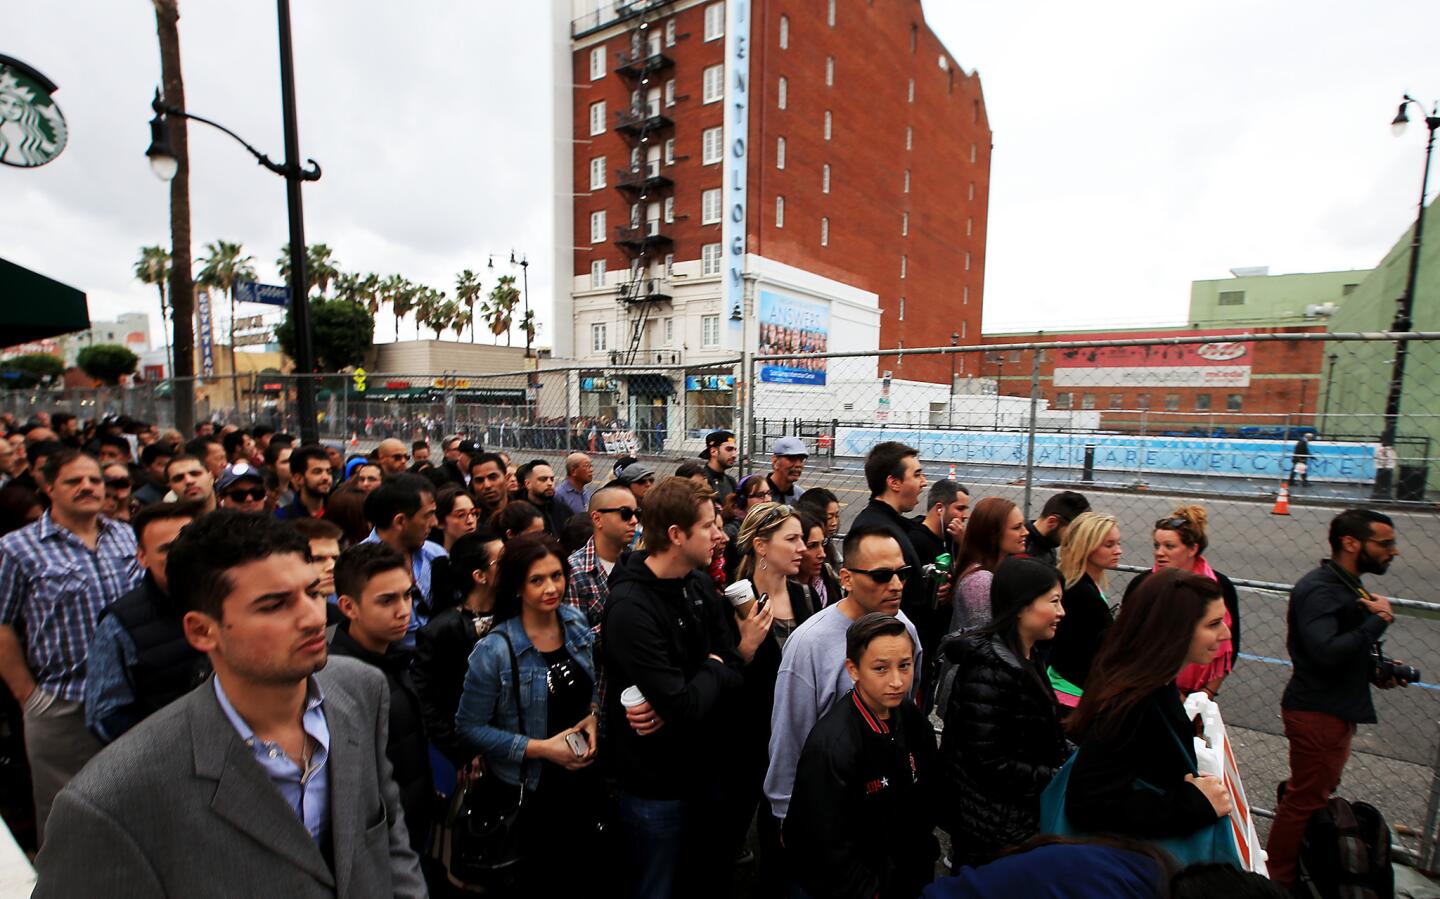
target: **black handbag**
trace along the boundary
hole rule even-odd
[[[522,762],[519,786],[507,784],[491,773],[483,771],[463,777],[452,799],[446,820],[449,842],[445,863],[452,878],[463,884],[484,887],[488,890],[504,891],[513,888],[517,882],[521,857],[520,818],[525,792],[525,766]],[[509,636],[498,628],[495,632],[505,641],[509,652],[515,704],[520,733],[525,736],[523,712],[520,702],[518,662]]]

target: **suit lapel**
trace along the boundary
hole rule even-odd
[[[330,732],[330,752],[326,767],[330,777],[329,790],[331,829],[334,852],[337,895],[345,895],[349,888],[356,846],[362,846],[364,820],[360,773],[361,765],[374,765],[374,760],[365,758],[360,737],[361,714],[353,699],[332,678],[322,679],[322,685],[325,690],[326,721]]]
[[[262,846],[305,871],[328,887],[334,886],[334,878],[308,830],[269,779],[219,707],[212,685],[208,683],[182,700],[188,703],[196,776],[217,782],[210,808],[214,813]],[[332,795],[336,787],[332,780]]]

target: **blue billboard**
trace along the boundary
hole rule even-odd
[[[767,361],[764,356],[791,353],[822,353],[828,351],[829,309],[828,303],[804,300],[761,289],[759,296],[759,337],[758,346],[759,382],[821,386],[826,384],[826,360],[794,358]]]

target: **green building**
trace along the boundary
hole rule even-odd
[[[1384,412],[1395,350],[1394,342],[1327,342],[1318,425],[1322,435],[1376,441],[1384,426]],[[1427,488],[1440,490],[1440,467],[1429,462],[1440,448],[1440,341],[1410,341],[1402,390],[1397,445],[1400,466],[1416,470],[1428,467]],[[1340,333],[1389,330],[1407,279],[1412,227],[1401,236],[1379,264],[1361,282],[1330,319],[1329,331]],[[1433,204],[1426,209],[1426,238],[1423,244],[1412,313],[1414,331],[1440,331],[1440,215]]]
[[[1194,325],[1227,327],[1321,325],[1340,308],[1371,272],[1361,270],[1271,275],[1266,267],[1232,269],[1233,278],[1192,281],[1189,320]]]

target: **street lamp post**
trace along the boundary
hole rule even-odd
[[[164,181],[173,179],[179,167],[169,143],[166,116],[178,116],[213,127],[238,141],[262,166],[286,179],[291,273],[291,306],[295,335],[295,362],[297,373],[297,409],[302,443],[319,442],[313,380],[309,376],[315,369],[312,329],[308,304],[308,277],[301,194],[301,183],[321,178],[321,167],[312,159],[306,160],[308,167],[300,166],[289,0],[277,0],[282,107],[286,161],[278,165],[230,129],[214,121],[164,103],[158,89],[151,106],[156,114],[151,121],[152,140],[146,154],[156,175]]]
[[[1335,365],[1338,359],[1338,353],[1331,353],[1328,357],[1329,365],[1326,371],[1325,396],[1322,408],[1320,430],[1322,435],[1329,437],[1328,424],[1328,412],[1331,400],[1331,387]]]
[[[1395,447],[1409,341],[1402,339],[1396,343],[1380,441],[1381,458],[1377,460],[1376,475],[1371,498],[1388,499],[1392,494],[1396,460]],[[1407,278],[1404,292],[1398,301],[1391,331],[1406,332],[1412,328],[1412,315],[1422,242],[1428,182],[1436,131],[1440,126],[1440,107],[1433,106],[1424,119],[1428,132],[1416,223],[1413,229]],[[1406,93],[1392,122],[1392,128],[1397,136],[1402,133],[1409,121],[1408,108],[1412,103],[1423,112],[1425,107]]]
[[[950,373],[947,409],[947,427],[953,428],[953,408],[956,385],[956,353],[951,352],[950,357]],[[951,341],[951,347],[957,347],[959,343],[959,332],[952,332]]]

